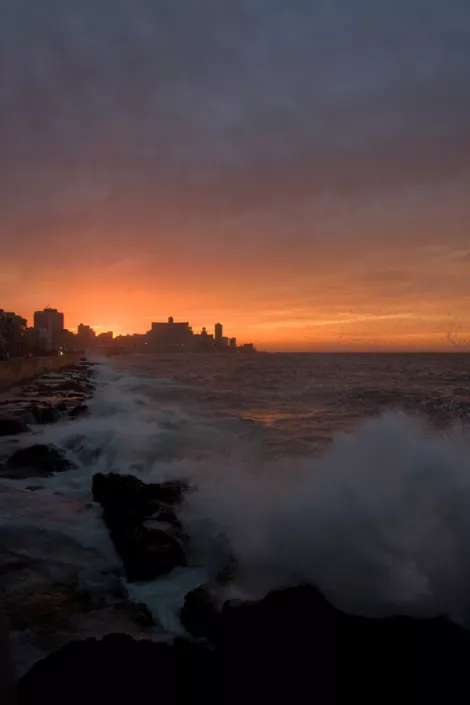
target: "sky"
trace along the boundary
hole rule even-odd
[[[222,320],[226,333],[269,350],[470,350],[470,2],[464,0],[27,0],[0,0],[0,307],[24,315],[32,325],[33,310],[49,306],[63,310],[68,329],[83,323],[116,333],[146,332],[154,320],[190,320],[195,330]]]

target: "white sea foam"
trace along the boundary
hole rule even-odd
[[[187,521],[193,535],[208,552],[208,541],[219,547],[221,532],[227,537],[251,589],[257,584],[262,590],[305,581],[315,583],[338,607],[358,613],[381,615],[399,611],[414,615],[447,614],[458,621],[469,622],[470,611],[470,446],[458,430],[448,437],[433,435],[417,420],[400,413],[392,413],[363,423],[354,433],[335,436],[332,446],[321,457],[290,462],[292,477],[287,481],[285,464],[271,466],[259,474],[228,466],[216,476],[202,473],[199,479],[200,491],[191,498],[187,511]]]

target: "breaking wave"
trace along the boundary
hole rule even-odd
[[[422,616],[444,614],[461,623],[470,624],[470,447],[463,429],[457,427],[445,434],[430,430],[422,420],[396,411],[363,421],[353,432],[336,434],[327,450],[309,457],[287,456],[269,460],[263,453],[263,442],[242,419],[214,416],[199,400],[197,390],[168,379],[132,376],[108,364],[97,366],[98,390],[90,402],[91,416],[34,430],[37,441],[51,442],[67,451],[78,468],[34,483],[37,487],[30,491],[31,480],[1,480],[2,544],[48,570],[58,582],[75,579],[78,587],[99,598],[112,588],[117,575],[132,599],[144,601],[165,629],[178,632],[177,612],[187,591],[213,577],[230,562],[233,578],[226,595],[258,597],[272,588],[308,582],[315,584],[339,608],[367,615],[399,613]],[[146,481],[186,478],[195,489],[188,496],[180,517],[192,543],[188,567],[146,584],[127,585],[119,571],[119,561],[91,496],[92,474],[111,471],[134,474]]]

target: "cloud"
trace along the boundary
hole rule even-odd
[[[71,281],[102,281],[101,299],[116,280],[122,293],[140,287],[157,307],[163,293],[190,300],[192,291],[209,301],[225,302],[234,311],[244,290],[238,314],[246,315],[247,301],[256,302],[269,280],[272,301],[281,308],[284,288],[299,289],[300,307],[325,306],[325,320],[336,304],[388,304],[399,292],[432,294],[432,286],[442,299],[461,294],[465,282],[436,274],[425,277],[431,265],[420,250],[424,244],[448,246],[451,259],[468,249],[470,162],[467,146],[470,142],[470,3],[466,0],[334,0],[323,2],[308,0],[132,0],[5,0],[0,3],[0,197],[2,256],[13,267],[22,267],[26,251],[34,279],[39,271],[48,275],[44,289],[50,299],[62,297]],[[0,274],[0,283],[17,293],[18,308],[27,301],[9,274]],[[102,312],[87,320],[115,320],[115,313]]]
[[[362,274],[357,277],[363,282],[378,283],[403,283],[409,281],[409,275],[405,270],[393,269],[381,269],[383,270],[371,271]]]

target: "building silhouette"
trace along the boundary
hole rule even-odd
[[[113,341],[113,331],[106,331],[108,332],[103,332],[97,335],[96,340],[96,342],[100,345],[111,345]]]
[[[216,323],[215,326],[215,341],[217,345],[221,345],[222,344],[223,332],[223,325],[220,323]]]
[[[192,347],[193,337],[193,331],[188,322],[175,322],[173,317],[169,317],[167,322],[152,322],[151,329],[148,334],[149,342],[153,348],[158,349],[178,350],[189,349]]]
[[[62,336],[64,329],[64,314],[55,309],[49,308],[34,312],[34,330],[39,331],[38,336],[41,347],[49,351],[58,349],[62,343]]]
[[[96,338],[96,334],[94,330],[89,325],[79,324],[77,328],[77,340],[79,347],[84,349],[89,348],[93,346]]]
[[[11,356],[23,355],[26,351],[28,347],[27,336],[27,320],[13,312],[6,312],[0,308],[0,359]]]

